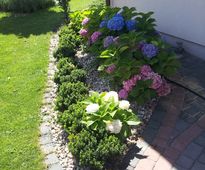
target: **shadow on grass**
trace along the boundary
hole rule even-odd
[[[19,37],[28,37],[31,35],[38,35],[45,34],[47,33],[56,30],[53,28],[55,28],[59,27],[63,20],[63,13],[58,10],[60,9],[56,8],[51,8],[53,9],[42,10],[34,13],[28,14],[19,14],[7,13],[9,14],[1,18],[0,19],[0,34],[9,35],[9,34],[13,34]]]

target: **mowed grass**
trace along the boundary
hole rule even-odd
[[[13,15],[9,13],[0,12],[0,170],[40,170],[44,169],[43,158],[38,141],[39,137],[39,133],[40,115],[39,117],[41,103],[47,77],[48,56],[49,44],[52,31],[55,28],[62,22],[62,14],[60,13],[58,8],[52,8],[48,10],[43,10],[32,14],[20,15]]]
[[[98,4],[105,1],[106,0],[71,0],[70,3],[71,12],[72,11],[81,10],[86,8],[90,6],[92,4]]]

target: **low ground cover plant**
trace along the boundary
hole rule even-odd
[[[85,10],[71,13],[70,18],[70,24],[62,28],[60,34],[60,41],[59,48],[54,55],[58,61],[58,71],[55,76],[55,82],[59,85],[56,108],[59,112],[58,121],[64,128],[68,134],[69,144],[69,149],[76,158],[80,166],[92,169],[106,169],[113,168],[112,161],[119,162],[119,158],[126,150],[126,138],[130,136],[132,127],[137,126],[141,123],[137,115],[130,108],[130,101],[134,100],[139,104],[144,104],[153,98],[168,95],[171,90],[169,85],[164,78],[175,73],[179,65],[174,54],[166,43],[161,38],[159,34],[155,29],[155,20],[151,17],[153,13],[139,13],[133,8],[124,7],[123,9],[95,5]],[[113,91],[107,92],[100,92],[89,91],[89,85],[85,83],[86,72],[78,66],[74,56],[77,49],[80,48],[96,56],[98,63],[98,70],[113,83]]]

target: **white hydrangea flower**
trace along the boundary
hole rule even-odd
[[[116,120],[111,121],[113,122],[108,122],[106,128],[106,130],[110,131],[112,133],[116,134],[120,133],[122,126],[122,122],[118,119]]]
[[[94,113],[98,111],[99,109],[99,105],[97,104],[91,104],[86,107],[86,112],[89,113]]]
[[[113,91],[111,91],[107,93],[104,97],[104,101],[106,101],[106,102],[114,99],[115,104],[116,103],[119,101],[119,97],[117,92]]]
[[[93,90],[89,91],[89,96],[90,96],[94,95],[92,94],[95,93],[95,91],[91,91]]]
[[[130,105],[129,101],[125,100],[123,100],[119,102],[119,108],[123,110],[128,110],[130,106]]]

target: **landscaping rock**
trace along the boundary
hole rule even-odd
[[[63,130],[59,124],[57,124],[57,112],[54,110],[55,104],[54,105],[56,95],[57,87],[53,80],[54,78],[55,72],[57,71],[56,66],[56,61],[54,57],[53,58],[53,53],[57,47],[59,38],[57,32],[51,39],[49,53],[48,79],[47,86],[43,99],[43,106],[41,107],[41,111],[42,123],[40,127],[40,142],[41,148],[45,155],[47,155],[45,160],[45,164],[46,164],[49,170],[73,170],[75,166],[75,161],[71,153],[69,152],[67,144],[68,143],[67,139],[67,135]]]

